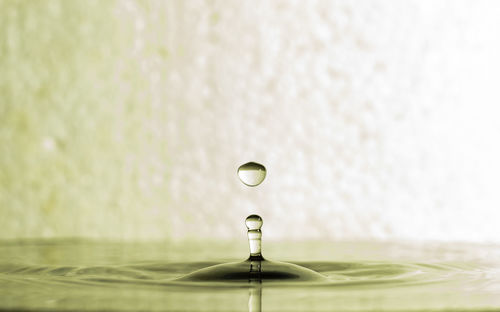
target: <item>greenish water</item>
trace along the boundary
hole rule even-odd
[[[114,243],[73,240],[37,240],[33,241],[8,241],[0,243],[0,310],[35,311],[284,311],[411,311],[465,310],[479,311],[500,309],[500,250],[498,246],[454,244],[449,245],[359,242],[266,243],[266,254],[270,259],[291,262],[315,271],[327,278],[322,283],[260,283],[252,280],[248,284],[220,283],[183,283],[179,278],[193,271],[217,264],[245,260],[247,253],[245,244],[229,243]]]

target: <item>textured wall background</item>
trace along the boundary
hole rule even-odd
[[[0,238],[43,237],[78,237],[138,239],[181,239],[234,238],[244,232],[243,220],[249,212],[262,214],[266,239],[413,239],[491,241],[500,242],[498,181],[499,137],[500,3],[493,1],[27,1],[2,0],[0,8]],[[257,188],[247,188],[237,180],[236,167],[250,160],[261,162],[269,169],[266,181]]]

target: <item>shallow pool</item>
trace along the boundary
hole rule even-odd
[[[245,242],[121,243],[74,240],[22,240],[0,242],[0,310],[37,311],[239,311],[369,311],[500,310],[500,247],[495,245],[368,242],[332,242],[268,243],[265,247],[266,258],[294,263],[316,271],[327,277],[328,281],[320,284],[260,283],[253,281],[246,284],[219,283],[183,284],[173,280],[195,270],[219,263],[244,260],[247,255]]]

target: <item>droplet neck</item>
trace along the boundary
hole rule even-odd
[[[246,218],[245,223],[248,230],[247,234],[249,242],[250,255],[248,260],[253,261],[259,261],[264,260],[262,253],[262,240],[261,242],[262,234],[261,229],[263,222],[261,217],[257,215],[251,215]]]

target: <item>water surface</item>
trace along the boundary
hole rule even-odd
[[[215,243],[207,245],[203,243],[113,243],[73,240],[31,240],[27,241],[8,241],[0,243],[0,310],[37,311],[103,311],[260,311],[415,311],[464,310],[479,311],[500,309],[500,250],[498,246],[462,244],[442,245],[438,244],[342,242],[332,243],[294,243],[266,244],[267,258],[294,263],[316,271],[327,277],[328,281],[320,284],[273,283],[268,285],[252,281],[247,284],[201,283],[180,283],[176,279],[195,270],[221,263],[244,260],[247,251],[243,243]]]

